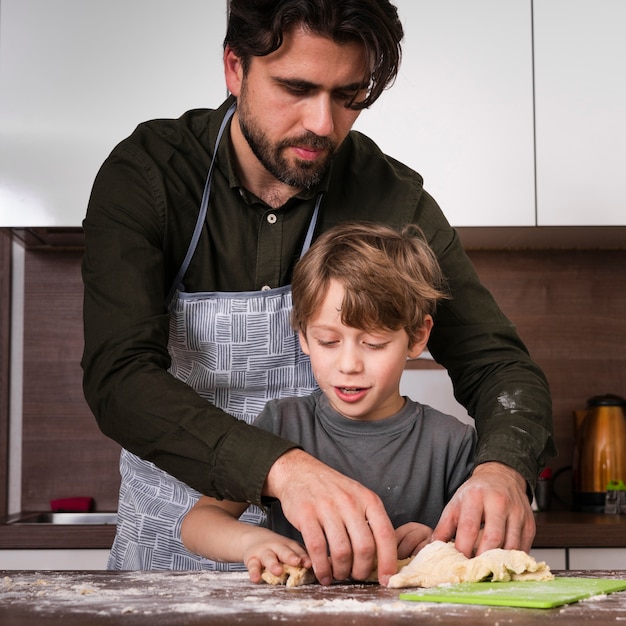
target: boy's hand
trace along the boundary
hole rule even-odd
[[[433,530],[428,526],[415,522],[410,522],[400,526],[395,531],[398,549],[398,559],[401,560],[414,556],[426,545],[431,542]]]
[[[297,542],[272,532],[272,536],[268,536],[259,541],[250,544],[244,551],[244,563],[248,569],[250,581],[254,583],[260,583],[262,571],[267,570],[276,576],[281,576],[283,572],[283,564],[295,567],[312,568],[311,560],[302,546]]]

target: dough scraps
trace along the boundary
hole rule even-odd
[[[287,587],[293,587],[315,583],[317,580],[312,570],[301,567],[295,567],[283,564],[283,575],[277,576],[265,569],[263,571],[261,575],[262,580],[271,585],[284,585]],[[377,565],[375,562],[371,574],[362,582],[378,582],[377,569]],[[413,559],[409,558],[407,559],[398,560],[397,567],[398,572]]]
[[[317,581],[312,570],[301,567],[294,567],[283,563],[283,575],[277,576],[265,569],[263,571],[261,575],[262,580],[271,585],[286,585],[286,587],[294,587],[309,584]]]
[[[528,580],[536,580],[540,581],[551,580],[554,576],[545,562],[538,562],[524,551],[497,549],[489,550],[474,558],[467,558],[455,548],[453,542],[434,541],[425,547],[401,570],[391,578],[388,586],[392,588],[415,587],[431,587],[443,584],[454,584],[464,582]]]

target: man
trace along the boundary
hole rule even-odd
[[[225,80],[232,95],[219,109],[190,111],[178,119],[144,123],[112,152],[96,178],[85,222],[85,351],[83,360],[85,395],[103,431],[123,445],[120,519],[113,554],[118,567],[190,567],[179,547],[178,524],[195,499],[184,485],[211,496],[262,505],[264,498],[278,498],[289,521],[300,530],[319,582],[368,576],[375,556],[381,583],[396,571],[396,549],[393,530],[378,497],[286,442],[247,425],[268,397],[310,393],[311,378],[283,321],[289,309],[288,287],[293,265],[314,234],[346,220],[380,221],[397,227],[415,221],[423,230],[448,280],[452,298],[439,306],[429,348],[434,357],[449,370],[457,396],[476,420],[479,438],[474,472],[448,505],[434,533],[435,539],[453,539],[464,554],[496,547],[530,549],[535,528],[528,498],[541,465],[553,453],[550,397],[545,377],[529,357],[513,328],[479,282],[456,236],[415,172],[384,156],[370,140],[350,130],[361,109],[372,104],[397,73],[402,32],[395,8],[385,0],[232,0],[224,53]],[[170,536],[152,539],[157,532],[170,532]]]

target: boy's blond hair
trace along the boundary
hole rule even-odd
[[[394,330],[405,329],[411,342],[416,342],[426,314],[434,315],[438,300],[447,297],[444,278],[435,256],[417,227],[410,225],[399,231],[383,225],[361,222],[341,223],[321,235],[297,264],[292,278],[293,304],[292,322],[296,330],[306,331],[307,325],[322,303],[331,278],[341,282],[345,289],[341,313],[342,324],[372,332],[377,329]]]

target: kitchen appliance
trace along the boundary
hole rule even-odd
[[[626,481],[626,400],[618,395],[609,394],[601,396],[596,396],[588,400],[587,408],[581,411],[574,411],[575,423],[575,441],[572,471],[573,485],[573,507],[575,511],[596,512],[603,512],[604,508],[607,486],[612,481]]]

